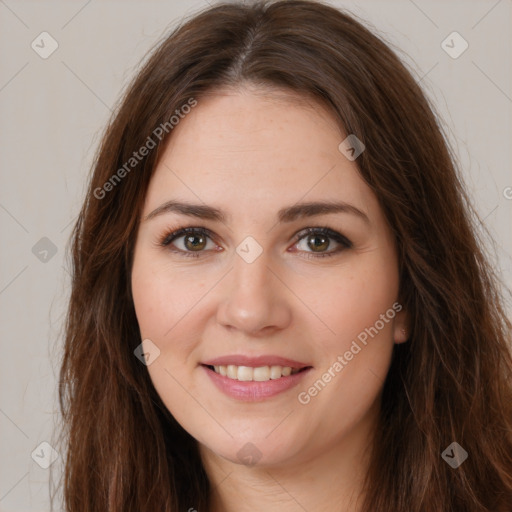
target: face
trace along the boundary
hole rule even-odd
[[[137,236],[131,280],[134,303],[145,351],[150,354],[147,368],[156,390],[177,421],[207,450],[233,462],[275,465],[320,455],[333,447],[362,442],[376,423],[381,389],[389,367],[393,344],[404,341],[405,312],[398,303],[398,267],[393,236],[374,194],[359,175],[355,161],[351,161],[337,148],[345,138],[330,114],[319,105],[246,88],[205,97],[175,126],[150,183]]]

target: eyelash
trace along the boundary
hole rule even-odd
[[[342,247],[329,252],[321,253],[316,253],[306,252],[306,258],[321,258],[333,256],[353,246],[352,242],[344,236],[332,229],[325,227],[310,227],[302,230],[295,235],[295,245],[304,238],[310,235],[324,235],[338,242]],[[200,227],[189,227],[178,229],[170,233],[165,234],[159,241],[160,246],[168,248],[170,244],[178,238],[185,235],[192,234],[205,236],[213,240],[214,236],[212,232],[206,228]],[[189,251],[184,251],[180,249],[168,249],[183,256],[196,258],[201,257],[205,251],[199,251],[195,252]]]

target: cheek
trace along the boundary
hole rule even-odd
[[[135,256],[132,273],[132,293],[135,311],[142,340],[149,339],[158,347],[159,356],[148,368],[152,381],[161,395],[179,396],[180,387],[173,388],[169,372],[181,382],[185,382],[196,368],[195,359],[191,356],[203,336],[206,301],[203,297],[208,289],[208,281],[198,281],[197,275],[192,268],[176,270],[170,267],[168,262],[141,251]]]
[[[336,276],[310,296],[316,304],[318,315],[330,329],[317,334],[315,329],[310,333],[322,358],[315,374],[298,390],[301,394],[297,399],[313,417],[322,417],[325,438],[350,430],[373,410],[388,372],[394,344],[393,335],[393,320],[397,312],[398,274],[394,267],[373,262],[371,266],[351,267],[346,273],[341,270]],[[321,300],[320,291],[325,299]]]
[[[132,273],[132,295],[137,318],[142,336],[157,339],[161,341],[169,335],[180,318],[184,318],[193,308],[204,289],[204,284],[194,282],[194,278],[186,272],[179,272],[166,266],[165,262],[156,264],[150,257],[145,257],[141,250],[141,255],[135,257]]]
[[[396,312],[392,310],[386,315],[397,299],[398,291],[398,269],[392,253],[379,254],[375,251],[362,256],[358,254],[349,262],[332,270],[327,279],[317,279],[315,287],[310,284],[316,280],[302,282],[301,288],[296,290],[298,294],[322,322],[316,325],[329,328],[331,336],[326,336],[329,351],[338,349],[378,322],[377,328],[381,337],[391,338],[393,321]],[[384,321],[380,320],[384,314]]]
[[[153,259],[142,252],[135,256],[131,279],[133,301],[142,340],[149,339],[158,347],[159,354],[147,368],[149,374],[155,388],[169,410],[174,411],[178,406],[185,418],[194,413],[194,404],[189,401],[180,384],[188,381],[188,375],[193,368],[187,358],[194,346],[197,334],[194,330],[194,324],[189,322],[194,304],[198,299],[187,292],[186,280],[179,273],[173,272],[154,263]]]
[[[328,405],[338,412],[350,410],[357,416],[362,415],[376,398],[383,384],[389,368],[394,343],[393,334],[394,317],[401,308],[396,302],[398,293],[398,269],[392,253],[384,254],[373,251],[354,259],[353,264],[341,267],[321,286],[310,292],[309,298],[318,316],[330,330],[323,329],[317,336],[315,329],[311,334],[321,354],[321,362],[319,372],[321,382],[316,385],[318,373],[315,382],[307,383],[317,387],[311,391],[315,397],[318,392],[317,406]]]
[[[169,309],[171,308],[175,301],[169,301],[168,295],[170,291],[161,280],[157,279],[152,270],[146,267],[140,266],[135,263],[133,268],[132,277],[132,292],[135,310],[142,338],[160,338],[164,330],[166,325],[172,318],[172,313]]]

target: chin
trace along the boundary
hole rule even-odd
[[[219,445],[208,443],[207,450],[224,459],[235,464],[253,467],[265,467],[276,466],[285,463],[295,456],[301,449],[293,442],[292,438],[287,436],[285,440],[278,439],[270,440],[263,435],[259,437],[254,436],[251,440],[245,437],[236,437],[228,442]]]

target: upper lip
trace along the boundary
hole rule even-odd
[[[222,366],[231,365],[252,367],[275,366],[291,367],[293,369],[301,369],[310,366],[310,365],[290,359],[278,356],[272,355],[250,356],[233,354],[219,357],[204,362],[201,364],[212,366]]]

